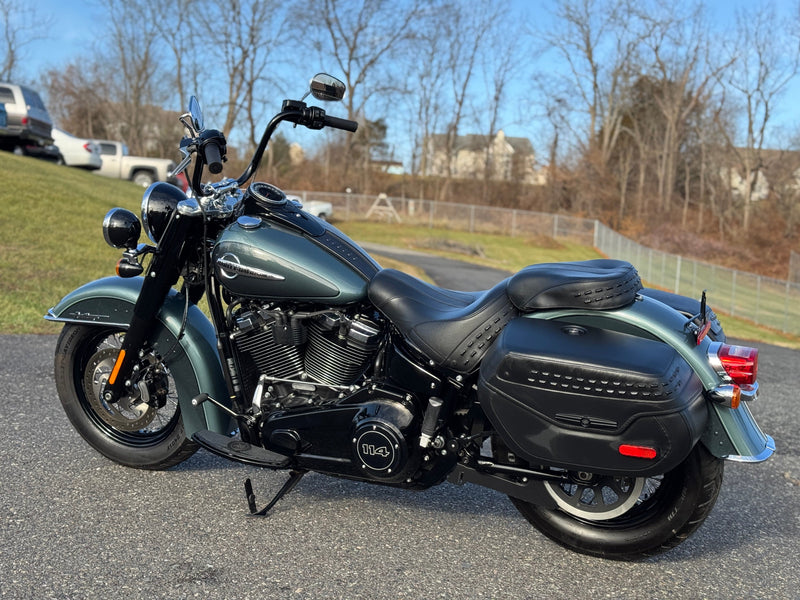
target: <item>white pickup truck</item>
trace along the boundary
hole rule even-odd
[[[333,205],[329,202],[321,200],[304,200],[299,196],[292,194],[287,195],[287,199],[300,203],[305,211],[318,217],[324,220],[330,220],[333,213]]]
[[[125,179],[146,187],[156,181],[165,181],[175,184],[178,180],[167,175],[177,166],[174,161],[167,159],[131,156],[126,145],[120,141],[106,140],[91,140],[100,146],[102,158],[102,167],[95,172],[102,175],[114,178]]]

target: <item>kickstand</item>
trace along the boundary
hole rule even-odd
[[[250,516],[265,516],[270,509],[285,495],[291,491],[299,482],[307,471],[296,471],[292,470],[289,478],[280,489],[273,498],[263,509],[259,510],[257,508],[252,485],[250,478],[246,479],[244,485],[250,512]]]

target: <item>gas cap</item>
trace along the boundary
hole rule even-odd
[[[250,230],[259,228],[261,224],[261,220],[260,218],[244,215],[237,218],[237,224],[243,229]]]

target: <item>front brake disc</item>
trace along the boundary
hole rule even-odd
[[[125,395],[116,402],[111,404],[102,399],[102,391],[116,361],[119,352],[118,348],[107,348],[97,352],[91,357],[84,374],[84,391],[95,414],[108,425],[118,430],[128,432],[138,431],[147,427],[155,417],[157,410],[142,400],[140,395]]]

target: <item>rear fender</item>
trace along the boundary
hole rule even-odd
[[[174,347],[176,338],[180,331],[185,307],[185,297],[171,289],[157,317],[158,321],[153,340],[155,352],[166,353],[163,359],[176,381],[182,417],[187,437],[191,438],[196,431],[207,430],[228,435],[236,426],[229,416],[208,401],[196,408],[190,400],[203,391],[225,405],[229,397],[216,346],[216,338],[213,326],[196,305],[190,305],[187,315],[185,331],[178,345]],[[71,292],[49,311],[45,318],[52,321],[87,325],[128,327],[143,281],[142,277],[132,278],[108,277],[91,282]]]
[[[680,296],[645,289],[631,305],[617,310],[601,311],[570,309],[529,313],[525,317],[537,319],[557,319],[583,325],[616,331],[650,339],[659,340],[671,346],[687,361],[699,378],[706,391],[712,390],[723,382],[708,360],[708,349],[712,341],[707,337],[698,344],[686,327],[688,315],[699,313],[699,302]],[[709,422],[701,440],[711,453],[718,457],[743,462],[759,462],[767,459],[775,449],[774,439],[762,432],[745,403],[735,410],[709,400]]]

